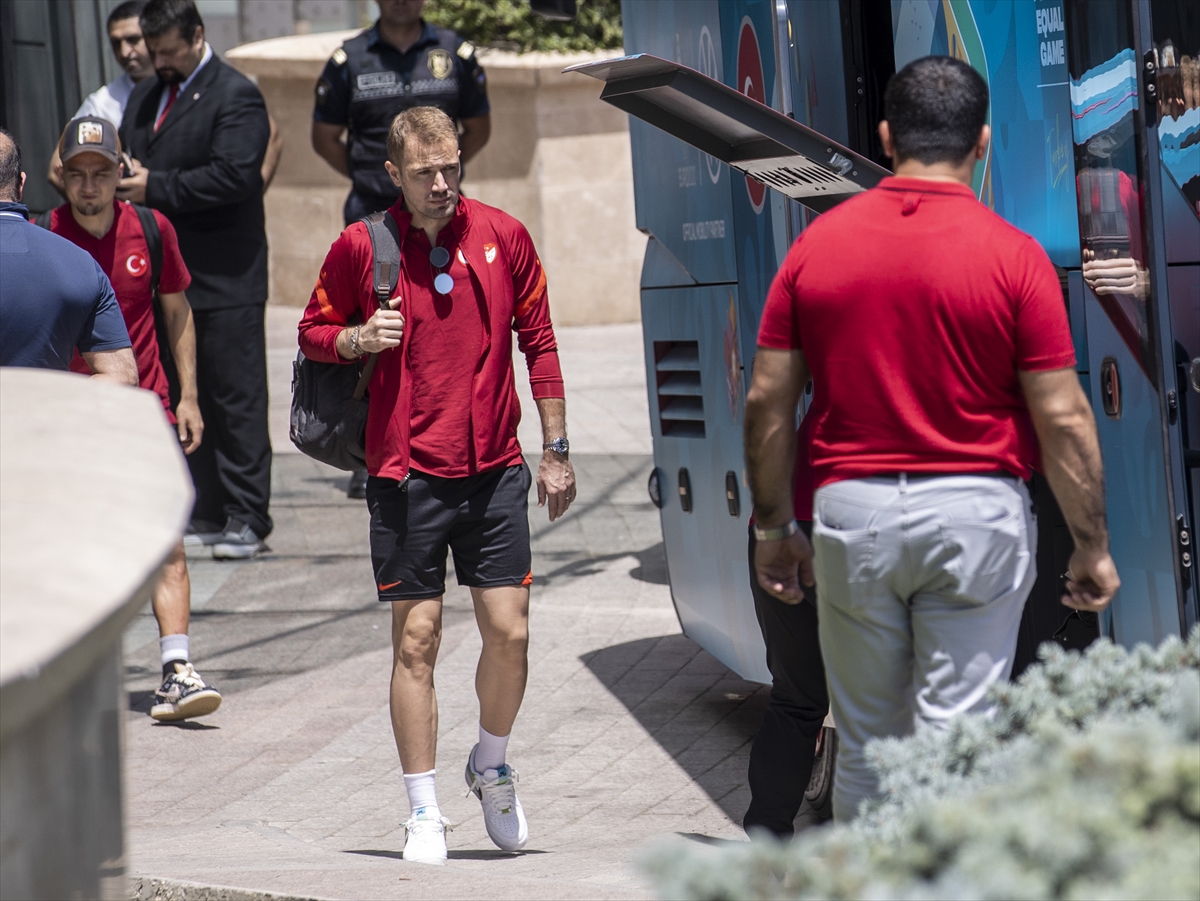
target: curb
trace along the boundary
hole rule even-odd
[[[130,882],[131,891],[130,896],[131,901],[326,901],[315,896],[300,896],[222,886],[210,885],[150,877],[131,877]]]

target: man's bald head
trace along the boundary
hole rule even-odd
[[[19,146],[11,134],[5,129],[0,126],[0,201],[16,202],[21,199],[24,177],[21,167],[21,155]]]

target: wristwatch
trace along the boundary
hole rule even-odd
[[[755,524],[754,529],[754,534],[757,541],[777,541],[790,537],[800,530],[797,520],[793,519],[782,527],[764,529]]]
[[[566,457],[569,452],[569,441],[564,437],[560,437],[551,442],[543,444],[543,450],[550,450],[562,456]]]

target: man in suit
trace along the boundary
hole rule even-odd
[[[94,116],[106,119],[119,128],[130,96],[137,83],[156,74],[141,32],[139,17],[147,0],[125,0],[110,12],[107,21],[107,32],[113,54],[123,71],[121,76],[89,95],[71,119],[76,119],[86,116]],[[283,141],[275,122],[270,119],[271,136],[262,170],[264,190],[270,185],[276,171],[282,151]],[[47,175],[48,182],[65,197],[61,162],[56,149],[52,156]]]
[[[140,25],[157,77],[142,80],[131,94],[121,125],[121,138],[133,159],[132,174],[121,181],[117,197],[160,210],[174,225],[182,254],[193,279],[188,295],[194,312],[197,349],[197,379],[201,412],[208,429],[205,443],[188,459],[198,496],[187,541],[211,545],[217,559],[245,559],[259,554],[273,525],[268,512],[272,452],[269,439],[264,307],[267,297],[267,254],[261,169],[270,134],[265,101],[255,85],[216,56],[205,40],[203,23],[192,0],[150,0],[141,12]]]

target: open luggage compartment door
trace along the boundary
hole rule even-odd
[[[648,54],[637,55],[568,67],[564,72],[579,72],[606,82],[600,99],[664,131],[767,186],[820,213],[874,186],[890,172],[838,143],[718,81],[688,67]]]

